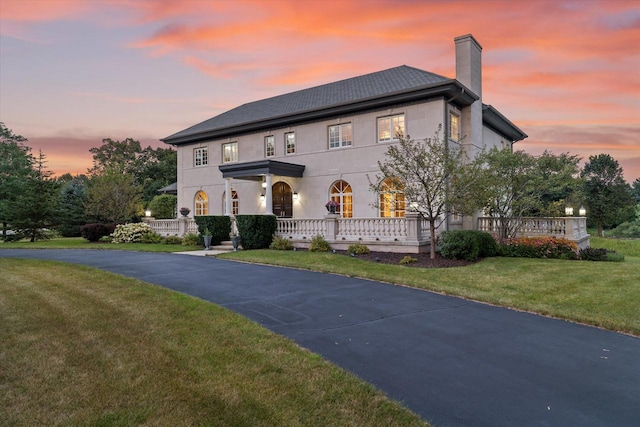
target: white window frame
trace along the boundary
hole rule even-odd
[[[460,128],[461,124],[460,119],[460,114],[455,111],[449,111],[449,139],[456,142],[460,142]]]
[[[265,157],[274,157],[275,155],[275,138],[273,135],[269,135],[264,138],[265,144]]]
[[[406,129],[406,121],[404,113],[391,115],[377,118],[377,134],[378,142],[383,142],[398,141],[398,135],[403,136],[407,134]]]
[[[232,203],[231,208],[232,212],[230,212],[234,215],[238,215],[239,211],[239,199],[238,194],[233,188],[231,191],[231,201]],[[223,192],[222,201],[222,212],[224,212],[226,216],[229,213],[225,211],[226,207],[226,192]]]
[[[232,163],[238,161],[238,142],[230,142],[222,144],[222,163]]]
[[[296,153],[296,149],[295,132],[288,132],[284,134],[285,146],[285,152],[287,155],[294,154]]]
[[[329,149],[334,149],[343,147],[347,147],[352,145],[353,136],[352,129],[352,123],[348,123],[333,125],[328,127],[328,137]]]
[[[196,192],[194,198],[194,202],[195,210],[194,215],[197,216],[204,215],[208,215],[209,211],[208,206],[208,197],[207,193],[202,190]]]
[[[194,149],[194,166],[199,167],[208,165],[208,147],[199,147]]]

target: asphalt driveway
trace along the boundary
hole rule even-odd
[[[1,249],[0,257],[10,257],[57,260],[86,265],[136,278],[210,301],[235,311],[319,354],[376,386],[437,426],[640,426],[640,338],[414,289],[365,280],[292,269],[246,264],[190,255],[80,250],[21,250]]]

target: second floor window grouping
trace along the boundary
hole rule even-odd
[[[295,133],[293,132],[287,132],[289,133],[285,133],[285,145],[286,151],[285,149],[286,154],[294,154],[296,151],[295,137]]]
[[[399,114],[397,115],[382,117],[378,118],[378,141],[383,142],[396,140],[405,135],[405,118],[404,114]]]
[[[207,147],[202,147],[194,149],[194,166],[203,166],[208,164],[208,151]]]
[[[334,125],[329,127],[329,147],[330,149],[334,148],[350,146],[352,145],[352,123],[345,123],[347,124]]]
[[[275,156],[275,137],[272,135],[265,137],[265,157],[271,157]]]
[[[222,145],[223,153],[223,159],[222,163],[234,162],[238,161],[238,145],[236,141],[231,143],[226,143]]]
[[[460,139],[460,119],[459,115],[452,113],[450,113],[449,132],[449,138],[454,141],[459,141]]]

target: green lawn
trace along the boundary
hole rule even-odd
[[[89,425],[96,426],[133,425],[308,426],[403,426],[426,425],[416,416],[369,385],[287,340],[230,311],[204,301],[139,281],[85,267],[56,262],[0,258],[1,281],[0,294],[0,425],[20,426]]]
[[[91,249],[114,250],[125,250],[151,252],[176,252],[198,250],[205,249],[200,246],[189,246],[162,244],[125,243],[108,243],[90,242],[83,238],[79,237],[75,238],[57,238],[33,242],[25,240],[17,242],[4,242],[0,241],[0,249],[4,248],[37,249]]]
[[[565,319],[640,336],[640,256],[629,256],[640,251],[640,240],[605,242],[626,256],[625,262],[603,262],[510,258],[489,258],[470,266],[444,269],[423,269],[374,263],[350,257],[328,253],[320,253],[264,250],[254,251],[241,251],[220,255],[221,258],[286,266],[347,275],[415,287]],[[592,247],[602,247],[599,238],[592,241]]]

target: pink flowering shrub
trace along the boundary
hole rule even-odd
[[[498,251],[501,256],[512,257],[545,258],[574,259],[578,259],[578,248],[576,244],[564,238],[546,237],[525,237],[521,238],[514,238],[505,240],[498,242]]]

